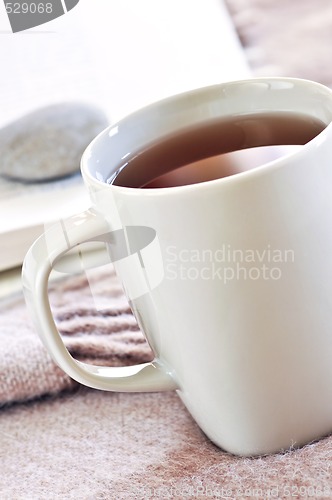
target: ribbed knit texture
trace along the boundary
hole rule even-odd
[[[108,268],[107,272],[99,270],[88,271],[88,280],[86,274],[67,278],[54,284],[50,291],[50,299],[54,316],[59,330],[68,349],[74,357],[85,362],[99,365],[120,366],[144,362],[151,359],[152,354],[132,314],[115,274]],[[75,383],[50,359],[35,330],[22,297],[18,296],[14,301],[0,305],[0,404],[28,400],[48,394],[53,394],[76,387]]]
[[[131,394],[111,393],[89,389],[72,382],[50,359],[33,328],[21,296],[4,305],[0,313],[0,400],[3,406],[0,410],[0,500],[87,500],[167,498],[225,498],[240,499],[289,498],[291,493],[297,498],[332,498],[332,436],[297,450],[254,459],[234,457],[217,448],[205,437],[182,404],[175,392]],[[95,270],[84,276],[76,276],[54,284],[50,293],[54,314],[66,344],[74,355],[84,361],[115,366],[146,361],[151,358],[151,352],[139,330],[113,273]]]
[[[310,498],[326,500],[332,498],[332,438],[327,438],[297,450],[255,459],[234,457],[215,447],[201,432],[188,413],[175,393],[129,394],[119,394],[82,389],[75,393],[34,403],[15,405],[0,411],[0,500],[105,500],[188,499],[203,500],[207,498],[241,500],[254,500],[294,498],[306,500]]]
[[[235,0],[225,0],[244,48],[249,63],[255,76],[282,76],[295,77],[314,80],[332,87],[332,70],[330,50],[332,43],[332,4],[330,0]]]

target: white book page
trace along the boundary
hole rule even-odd
[[[222,0],[119,0],[80,0],[77,6],[66,14],[48,23],[24,32],[11,34],[3,3],[0,1],[0,59],[2,66],[0,84],[0,103],[1,107],[0,126],[38,107],[66,100],[81,100],[91,102],[104,107],[113,122],[136,109],[156,100],[190,89],[249,76],[249,70],[230,18]]]

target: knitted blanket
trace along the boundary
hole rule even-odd
[[[332,42],[332,3],[328,0],[277,0],[225,0],[244,48],[249,63],[255,76],[290,76],[314,80],[329,86],[332,85],[332,67],[330,63],[330,49]]]
[[[299,498],[332,498],[331,464],[332,460],[332,437],[325,438],[301,448],[269,456],[250,459],[235,457],[214,446],[204,435],[190,416],[175,392],[136,394],[109,393],[85,388],[72,381],[51,361],[34,330],[20,294],[9,304],[4,304],[0,313],[0,402],[0,498],[4,500],[106,499],[187,498],[224,498],[241,499],[288,498],[291,494]],[[89,283],[83,274],[54,284],[50,294],[54,314],[66,345],[74,356],[85,361],[116,366],[151,360],[151,352],[139,330],[113,273],[97,270],[89,271]],[[93,290],[94,299],[90,292],[90,285]],[[98,313],[94,306],[97,299]]]
[[[68,349],[74,357],[82,361],[100,365],[119,366],[140,363],[150,360],[152,355],[150,349],[138,327],[129,307],[113,269],[108,268],[107,272],[96,269],[86,274],[75,276],[57,282],[51,287],[49,293],[52,310],[59,330]],[[18,295],[10,302],[0,303],[0,406],[11,402],[24,401],[74,388],[76,384],[51,360],[35,331],[22,296]]]

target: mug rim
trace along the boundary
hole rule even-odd
[[[263,163],[247,170],[223,177],[188,184],[162,187],[145,188],[124,186],[109,183],[90,172],[88,165],[88,161],[91,156],[92,151],[103,138],[108,136],[113,129],[117,129],[121,124],[129,121],[134,116],[147,112],[163,105],[167,105],[177,101],[183,101],[186,97],[198,95],[200,93],[208,94],[218,89],[224,89],[234,86],[238,86],[253,83],[289,83],[311,87],[331,96],[331,107],[332,105],[332,89],[318,82],[312,80],[299,78],[278,76],[280,77],[257,77],[223,82],[213,85],[202,87],[179,93],[151,103],[127,115],[115,123],[109,126],[101,132],[92,140],[83,153],[81,160],[81,171],[84,181],[97,189],[107,188],[111,188],[119,192],[124,192],[128,194],[138,194],[146,196],[157,195],[170,195],[200,189],[207,189],[221,184],[226,185],[230,183],[248,180],[283,167],[285,162],[289,162],[289,158],[299,160],[302,156],[307,154],[308,150],[314,147],[316,142],[320,144],[326,140],[332,126],[332,117],[321,132],[304,144],[298,150],[289,152],[279,157]],[[100,143],[99,148],[104,146]]]

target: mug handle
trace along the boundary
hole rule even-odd
[[[101,215],[91,209],[60,221],[39,237],[33,244],[26,255],[23,265],[22,274],[23,290],[28,307],[32,311],[35,324],[40,337],[44,344],[56,363],[73,379],[92,388],[110,391],[129,392],[140,392],[174,390],[178,387],[168,368],[160,360],[155,359],[151,362],[125,367],[108,367],[91,365],[74,359],[68,351],[55,324],[48,298],[48,281],[50,273],[57,260],[71,249],[80,244],[92,240],[96,241],[110,231],[109,226]]]

